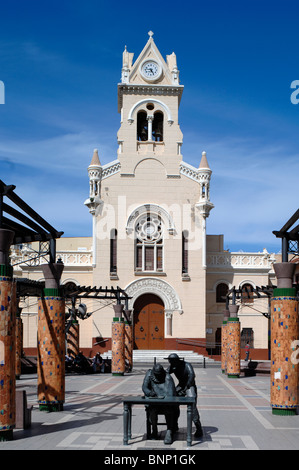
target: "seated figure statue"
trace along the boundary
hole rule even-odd
[[[153,368],[148,370],[144,379],[142,389],[146,397],[158,397],[162,398],[167,397],[176,396],[175,385],[171,376],[165,370],[161,364],[155,364]],[[157,439],[158,433],[157,426],[158,414],[164,414],[166,421],[167,429],[164,441],[165,444],[171,444],[173,441],[173,435],[177,428],[177,422],[179,411],[179,407],[176,405],[166,405],[162,407],[158,405],[150,404],[148,410],[150,422],[153,430],[151,438]]]

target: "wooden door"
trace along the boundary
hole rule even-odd
[[[136,300],[134,307],[134,349],[164,349],[164,305],[162,301],[159,297],[152,294],[145,294]]]

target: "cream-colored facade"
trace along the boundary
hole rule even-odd
[[[223,250],[223,235],[206,235],[206,222],[214,206],[211,201],[212,192],[212,173],[205,151],[199,153],[197,168],[185,162],[182,155],[183,136],[179,125],[179,107],[183,91],[174,53],[163,58],[149,32],[149,40],[134,62],[134,55],[124,49],[121,82],[118,86],[118,110],[122,119],[117,135],[119,148],[116,158],[104,166],[100,162],[99,152],[95,150],[88,168],[89,182],[89,194],[85,203],[91,214],[92,237],[86,238],[62,238],[57,241],[57,255],[65,264],[61,282],[87,286],[121,286],[131,297],[127,306],[132,312],[136,339],[135,348],[148,349],[194,349],[195,345],[216,344],[225,308],[223,300],[216,297],[218,284],[239,288],[246,284],[253,287],[269,285],[275,277],[272,267],[274,257],[265,250],[261,253],[231,253]],[[92,349],[99,339],[111,339],[111,323],[114,315],[111,301],[87,300],[87,308],[93,315],[80,323],[80,347]],[[268,320],[262,313],[268,313],[268,300],[264,298],[241,304],[239,313],[242,329],[253,329],[253,348],[266,351],[268,345]],[[24,259],[29,257],[30,248],[12,251],[12,262],[15,266],[15,276],[42,279],[40,266],[26,266]],[[24,305],[22,312],[24,327],[24,348],[35,347],[37,318],[34,305]],[[159,321],[155,316],[159,310]]]

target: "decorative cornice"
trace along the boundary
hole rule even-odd
[[[102,167],[102,180],[115,174],[120,171],[121,165],[118,159],[113,161],[107,164]]]
[[[118,108],[119,113],[123,105],[123,95],[137,95],[158,96],[178,96],[180,101],[183,92],[184,86],[182,85],[165,85],[143,84],[130,84],[122,83],[118,85]]]
[[[185,162],[181,161],[180,166],[180,173],[189,178],[197,182],[199,182],[199,178],[198,169],[189,164]]]

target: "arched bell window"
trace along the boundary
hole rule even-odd
[[[146,141],[161,142],[163,141],[163,135],[164,115],[162,111],[154,111],[155,106],[151,103],[148,103],[146,106],[147,111],[141,109],[137,114],[137,141],[146,142]]]
[[[163,124],[164,116],[162,112],[160,111],[158,111],[154,113],[154,117],[152,127],[152,140],[158,142],[162,142],[163,140]]]
[[[148,139],[148,126],[147,113],[144,111],[139,111],[137,115],[137,141],[147,141]]]

